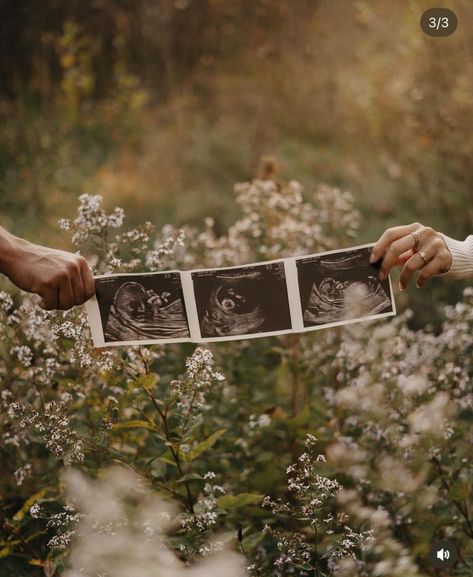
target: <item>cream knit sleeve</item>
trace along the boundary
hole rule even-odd
[[[442,236],[448,248],[452,255],[452,264],[450,269],[448,272],[437,275],[436,276],[461,279],[473,278],[473,235],[468,236],[464,241],[459,241],[442,234]]]

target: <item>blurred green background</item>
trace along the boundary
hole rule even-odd
[[[0,7],[1,46],[0,65],[0,222],[12,231],[35,241],[67,247],[67,238],[57,230],[57,219],[74,215],[77,195],[85,192],[104,195],[108,207],[119,205],[126,209],[128,225],[150,220],[157,224],[196,224],[209,214],[222,232],[236,219],[232,184],[255,176],[261,156],[271,154],[281,162],[283,178],[301,180],[308,194],[320,181],[352,191],[365,222],[359,242],[374,242],[386,226],[418,220],[461,240],[473,231],[473,5],[470,0],[441,2],[458,14],[458,28],[450,38],[427,37],[419,26],[421,14],[433,5],[424,1],[229,0],[2,0]],[[419,296],[415,288],[399,298],[401,306],[408,304],[418,310],[419,325],[440,318],[439,304],[457,299],[461,284],[435,282]]]

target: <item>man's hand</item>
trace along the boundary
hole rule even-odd
[[[82,257],[71,253],[34,244],[13,236],[0,227],[0,271],[8,277],[16,286],[25,291],[38,294],[42,299],[41,306],[48,310],[58,309],[65,310],[84,303],[95,293],[94,281],[86,260]]]

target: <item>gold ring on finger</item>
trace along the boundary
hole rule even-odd
[[[415,244],[414,245],[414,249],[416,252],[419,248],[419,246],[420,240],[418,235],[416,232],[412,232],[410,233],[414,239]]]
[[[416,254],[420,254],[419,255],[422,259],[424,263],[424,265],[428,263],[427,262],[426,253],[424,251],[420,251]]]

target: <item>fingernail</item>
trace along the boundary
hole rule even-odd
[[[379,280],[382,281],[386,278],[386,275],[382,272],[380,272],[379,275]]]
[[[375,262],[376,258],[375,260],[375,255],[373,251],[370,255],[369,262],[371,263]]]
[[[403,292],[405,291],[405,287],[400,283],[399,284],[399,289],[402,293]]]

